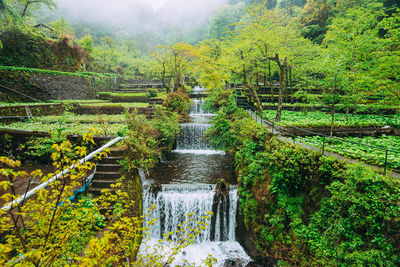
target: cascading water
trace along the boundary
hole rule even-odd
[[[203,109],[203,100],[201,99],[194,99],[192,105],[190,113],[192,115],[213,115],[210,112]]]
[[[155,193],[148,186],[144,187],[144,193],[143,206],[144,214],[149,214],[146,218],[147,222],[156,219],[154,225],[150,225],[148,230],[150,241],[146,242],[142,250],[151,250],[157,246],[159,240],[167,233],[173,233],[168,238],[175,243],[180,240],[176,232],[186,219],[187,222],[184,227],[195,227],[196,221],[202,220],[202,216],[206,216],[210,212],[215,212],[207,226],[199,235],[195,236],[194,243],[184,249],[182,253],[176,256],[172,266],[186,262],[195,263],[197,267],[209,254],[216,258],[218,263],[212,266],[225,266],[234,262],[238,264],[234,266],[244,266],[251,261],[239,243],[235,241],[236,216],[238,196],[236,186],[231,185],[222,192],[215,184],[222,178],[226,181],[233,180],[227,167],[227,158],[222,151],[213,150],[209,143],[204,138],[204,133],[210,125],[205,123],[184,123],[176,144],[176,148],[168,159],[162,162],[157,170],[152,171],[148,180],[161,184],[161,190]],[[190,114],[204,119],[212,114],[203,114],[202,101],[195,101]],[[193,220],[188,220],[186,214],[190,213]],[[168,254],[168,249],[163,248],[164,255]],[[171,175],[177,177],[166,177]]]
[[[149,214],[149,218],[156,218],[157,220],[154,225],[149,228],[151,238],[162,238],[162,234],[175,231],[180,224],[187,219],[185,214],[194,213],[192,216],[193,220],[187,225],[193,228],[196,226],[195,222],[201,220],[201,217],[207,215],[207,212],[212,211],[214,195],[215,195],[215,185],[163,185],[161,191],[155,194],[145,189],[143,204],[145,210],[150,210]],[[229,191],[228,204],[229,209],[222,209],[222,217],[218,211],[214,216],[216,216],[216,222],[213,226],[209,221],[207,228],[199,235],[194,239],[195,243],[200,243],[206,241],[235,241],[235,236],[237,201],[237,188],[232,186]],[[177,234],[174,233],[171,237],[173,241],[178,241]],[[151,210],[152,205],[156,208]]]
[[[180,134],[177,140],[176,150],[180,151],[185,150],[212,150],[211,145],[204,138],[204,134],[209,126],[209,124],[191,123],[182,124],[182,129]]]

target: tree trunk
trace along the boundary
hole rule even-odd
[[[284,69],[282,69],[281,68],[280,75],[279,93],[278,100],[277,112],[276,114],[275,121],[278,122],[281,120],[282,104],[283,93],[284,83]]]
[[[335,102],[333,102],[331,108],[331,122],[330,137],[330,142],[332,142],[333,134],[334,125],[335,109]]]
[[[284,58],[284,60],[283,65],[280,61],[279,56],[280,55],[276,54],[275,59],[279,67],[280,71],[279,91],[278,102],[277,112],[276,114],[275,121],[278,122],[281,120],[282,104],[283,96],[283,92],[286,86],[286,82],[285,78],[287,74],[287,57]]]
[[[346,110],[346,124],[348,122],[349,108],[347,105]]]
[[[254,101],[255,107],[260,113],[260,116],[262,116],[263,111],[261,103],[257,93],[257,88],[254,87],[251,83],[252,82],[248,82],[247,75],[247,71],[245,66],[243,63],[242,68],[242,72],[243,70],[242,76],[243,74],[243,89],[247,88],[250,95],[251,100]],[[241,53],[241,59],[244,60],[244,56],[242,50]]]
[[[25,5],[23,11],[21,15],[21,17],[24,17],[26,14],[27,9],[30,3],[29,0]]]
[[[163,68],[161,80],[163,86],[166,90],[167,93],[171,93],[169,92],[171,91],[169,85],[166,84],[166,70],[165,63],[162,63]]]

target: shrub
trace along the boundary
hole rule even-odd
[[[166,95],[166,98],[163,104],[167,109],[167,110],[178,113],[182,118],[186,118],[188,115],[189,110],[191,106],[191,101],[188,95],[181,91],[177,91],[179,92],[173,92]]]
[[[159,92],[155,89],[148,89],[146,93],[146,96],[150,98],[152,97],[156,97],[158,93]]]

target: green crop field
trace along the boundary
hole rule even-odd
[[[387,157],[388,166],[395,169],[400,169],[400,136],[389,136],[383,135],[380,137],[364,137],[360,138],[356,137],[337,138],[333,138],[332,142],[329,142],[329,138],[325,136],[325,141],[323,140],[324,137],[317,136],[307,137],[298,137],[297,140],[301,140],[300,142],[312,145],[312,146],[321,147],[324,141],[325,143],[325,151],[333,152],[343,156],[361,160],[362,161],[375,165],[384,166],[386,154],[386,149],[390,150]],[[355,143],[345,142],[347,141],[357,142]]]
[[[400,126],[400,115],[381,116],[377,115],[369,115],[349,114],[347,122],[346,119],[346,114],[339,113],[335,114],[334,127],[357,127],[380,126]],[[312,128],[317,127],[331,127],[331,114],[318,111],[306,112],[286,111],[282,111],[281,125],[287,124],[292,126]],[[271,120],[274,120],[276,111],[272,111],[266,110],[264,113],[264,118]]]

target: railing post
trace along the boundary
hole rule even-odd
[[[274,122],[272,122],[272,133],[274,136]]]
[[[384,175],[386,175],[387,165],[388,151],[386,148],[385,158],[384,167]]]
[[[322,155],[324,155],[325,145],[325,137],[323,137],[322,151]]]

